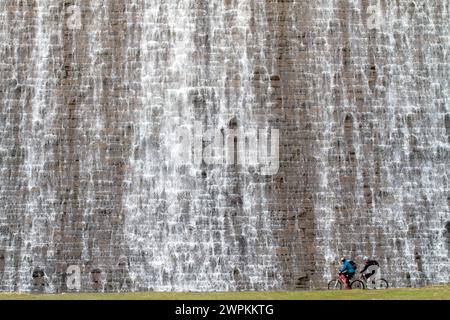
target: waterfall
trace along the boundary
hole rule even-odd
[[[448,89],[442,86],[442,74],[448,74],[448,65],[441,59],[449,45],[439,39],[426,45],[428,35],[441,35],[440,17],[449,16],[445,7],[435,2],[396,3],[387,1],[380,9],[383,21],[377,30],[365,30],[363,17],[368,8],[362,2],[324,1],[323,6],[334,12],[345,2],[346,16],[339,18],[332,15],[323,20],[322,30],[327,54],[318,58],[325,65],[323,86],[333,95],[319,100],[319,105],[330,106],[321,110],[316,117],[321,118],[316,130],[323,133],[317,155],[321,181],[316,216],[318,233],[317,242],[323,257],[320,262],[327,278],[333,278],[339,256],[347,255],[353,257],[366,255],[377,257],[384,268],[384,276],[391,277],[395,286],[432,284],[448,282],[448,252],[443,235],[443,223],[449,219],[447,183],[448,137],[443,126],[448,108]],[[334,59],[337,42],[343,47],[342,58],[337,64]],[[342,24],[342,19],[353,20],[353,25]],[[329,36],[332,32],[341,35],[334,38]]]
[[[151,1],[145,3],[141,44],[143,66],[141,78],[142,90],[142,108],[136,113],[134,146],[129,163],[131,169],[127,181],[127,194],[124,198],[125,218],[125,233],[131,256],[141,257],[130,264],[135,280],[142,288],[152,290],[261,290],[274,289],[279,286],[275,248],[271,234],[270,218],[261,183],[239,167],[220,164],[209,165],[194,163],[191,149],[180,157],[177,147],[181,133],[185,135],[183,143],[192,143],[192,148],[201,147],[203,132],[218,130],[228,130],[230,121],[237,121],[236,125],[248,129],[265,127],[254,114],[252,102],[256,97],[251,83],[256,64],[254,55],[263,53],[248,53],[248,47],[263,47],[264,19],[259,19],[256,33],[251,35],[248,25],[251,18],[251,1],[240,1],[232,5],[225,2],[194,1]],[[257,4],[253,10],[263,13],[263,6]],[[200,133],[200,145],[193,146],[196,142]],[[222,135],[216,139],[226,139]]]
[[[450,121],[448,93],[449,10],[447,1],[335,0],[299,1],[225,0],[64,0],[3,0],[0,5],[0,291],[40,292],[93,291],[259,291],[321,288],[336,274],[341,255],[361,263],[361,256],[372,256],[380,262],[382,275],[395,287],[448,283],[450,228],[448,169]],[[79,275],[79,287],[68,281]]]

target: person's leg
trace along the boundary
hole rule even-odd
[[[345,283],[344,283],[346,288],[349,288],[349,276],[348,272],[344,271],[343,273],[344,277]]]
[[[351,288],[351,280],[353,277],[354,273],[348,273],[348,288]]]
[[[375,277],[372,277],[375,275],[376,271],[375,270],[371,270],[373,271],[369,274],[368,274],[367,278],[370,278],[371,276],[372,284],[375,284]]]

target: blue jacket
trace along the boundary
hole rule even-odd
[[[349,262],[348,260],[344,260],[344,264],[342,268],[338,271],[341,273],[345,271],[347,271],[349,273],[354,273],[356,271],[353,267]]]

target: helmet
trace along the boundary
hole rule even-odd
[[[363,261],[367,261],[370,259],[366,256],[364,256],[363,259]]]
[[[345,257],[341,257],[340,260],[340,262],[344,262],[346,260]]]

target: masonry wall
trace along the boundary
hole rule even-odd
[[[382,1],[375,11],[371,1],[185,1],[160,1],[114,0],[99,2],[69,0],[22,1],[4,0],[0,5],[0,288],[4,291],[67,291],[68,266],[79,266],[82,291],[150,290],[291,290],[323,287],[336,272],[338,259],[345,255],[360,263],[362,255],[375,256],[382,265],[383,276],[398,287],[449,282],[449,196],[448,173],[449,132],[448,79],[448,10],[445,1]],[[172,132],[184,124],[192,137],[199,121],[203,129],[279,129],[279,168],[274,175],[261,175],[259,169],[240,165],[174,164]]]

